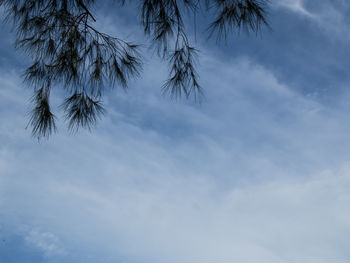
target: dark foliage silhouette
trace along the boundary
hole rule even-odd
[[[96,19],[91,11],[95,1],[91,0],[0,0],[0,5],[6,9],[6,21],[12,21],[17,36],[15,45],[33,58],[33,62],[25,72],[25,81],[34,88],[33,102],[34,106],[29,123],[32,128],[33,135],[40,137],[46,137],[56,130],[55,117],[51,110],[50,103],[50,92],[53,87],[64,88],[67,97],[62,104],[69,129],[77,130],[81,127],[90,128],[104,112],[102,101],[104,93],[108,88],[118,85],[126,88],[129,79],[139,75],[142,67],[142,58],[139,46],[114,36],[109,35],[99,31],[94,26]],[[169,62],[169,75],[162,88],[163,92],[167,93],[176,98],[181,96],[198,98],[202,93],[195,67],[197,56],[197,50],[190,43],[185,30],[184,17],[189,11],[195,13],[201,10],[206,10],[209,16],[213,16],[212,21],[208,26],[209,37],[216,33],[218,39],[225,37],[231,32],[241,30],[258,32],[263,25],[267,25],[266,18],[266,8],[267,0],[142,0],[141,4],[141,24],[144,28],[144,32],[151,40],[153,46],[161,57]],[[130,1],[120,0],[120,4],[125,5]]]

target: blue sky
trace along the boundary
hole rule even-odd
[[[218,44],[198,34],[196,44],[200,50],[199,75],[206,95],[202,105],[189,101],[172,101],[161,96],[160,87],[166,76],[166,65],[151,55],[147,55],[142,77],[131,82],[127,94],[120,89],[111,91],[105,101],[107,113],[92,132],[82,131],[73,135],[66,131],[65,122],[58,122],[59,132],[49,140],[36,141],[26,128],[31,91],[22,84],[21,74],[28,61],[12,47],[13,38],[7,26],[1,26],[0,63],[0,241],[0,263],[54,263],[59,262],[188,263],[236,262],[249,263],[310,263],[349,262],[350,210],[350,91],[349,18],[350,2],[341,0],[271,0],[269,12],[270,29],[264,30],[260,36],[233,35],[226,43]],[[133,18],[133,9],[108,8],[109,3],[99,2],[95,11],[99,26],[108,32],[133,40],[144,41],[141,30]],[[59,106],[61,93],[54,90],[53,104]]]

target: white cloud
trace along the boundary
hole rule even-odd
[[[131,93],[109,98],[109,114],[92,134],[82,132],[74,136],[67,136],[63,130],[49,141],[38,143],[23,128],[23,111],[11,109],[23,109],[27,95],[21,96],[11,85],[5,86],[6,98],[12,98],[4,117],[10,125],[1,127],[1,141],[10,140],[1,146],[2,160],[6,167],[1,175],[1,214],[6,218],[35,230],[27,237],[27,241],[43,251],[47,258],[64,258],[65,262],[74,261],[95,262],[97,258],[106,262],[121,260],[128,262],[247,262],[346,262],[349,256],[346,251],[350,214],[347,206],[350,196],[347,190],[350,183],[347,149],[348,136],[341,112],[334,112],[315,102],[304,98],[277,82],[273,75],[260,66],[255,65],[244,59],[223,63],[207,56],[201,69],[207,88],[207,99],[202,106],[171,102],[157,98],[155,89],[144,90],[154,84],[147,78],[155,73],[145,71],[146,77]],[[111,103],[114,99],[118,102],[116,106]]]
[[[320,1],[315,4],[316,2],[312,0],[280,0],[272,2],[271,6],[274,8],[285,8],[294,12],[307,18],[318,27],[318,32],[323,33],[329,36],[329,39],[335,39],[339,44],[339,41],[343,42],[345,41],[349,42],[348,32],[349,24],[347,20],[347,15],[346,10],[348,10],[350,6],[349,2],[341,0],[331,1]]]
[[[53,234],[49,232],[41,232],[37,230],[31,230],[28,234],[25,239],[28,244],[35,247],[43,252],[44,256],[50,258],[50,257],[63,256],[67,253],[66,252],[65,250],[61,245],[58,238]]]
[[[275,5],[289,9],[300,14],[308,17],[312,19],[314,19],[317,17],[304,8],[304,1],[302,0],[279,0],[272,3]]]

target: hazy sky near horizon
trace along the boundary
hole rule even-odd
[[[350,235],[350,43],[350,2],[343,0],[271,0],[268,18],[272,29],[266,29],[258,36],[241,34],[230,37],[226,44],[207,38],[197,29],[196,44],[200,51],[198,70],[206,99],[200,104],[185,100],[173,101],[161,96],[160,88],[167,74],[167,67],[148,49],[142,77],[131,82],[128,93],[116,88],[105,99],[106,115],[91,132],[82,130],[76,134],[69,134],[58,107],[62,94],[55,90],[52,100],[59,118],[59,132],[47,140],[37,141],[26,128],[30,106],[31,91],[22,84],[21,74],[29,61],[13,48],[13,37],[7,25],[0,25],[0,66],[0,263],[93,263],[97,262],[146,263],[257,263],[350,263],[349,239]],[[120,8],[99,0],[95,11],[99,28],[130,40],[144,41],[133,7]]]

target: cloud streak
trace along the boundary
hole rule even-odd
[[[144,100],[130,98],[135,94],[116,95],[119,105],[114,106],[109,102],[110,113],[93,134],[83,132],[73,137],[61,133],[50,141],[38,144],[30,139],[22,124],[24,118],[12,117],[7,121],[17,129],[11,132],[5,128],[1,135],[12,142],[2,147],[2,160],[7,166],[3,168],[1,200],[3,223],[27,240],[34,236],[39,237],[37,242],[26,242],[35,250],[42,251],[46,263],[60,259],[69,262],[91,262],[102,257],[106,263],[122,259],[128,262],[231,262],[235,260],[243,262],[287,262],[291,261],[308,262],[345,262],[348,256],[344,249],[349,231],[348,224],[349,212],[347,208],[349,179],[347,156],[332,159],[331,154],[338,149],[333,140],[344,142],[349,135],[333,138],[330,133],[342,131],[344,127],[339,127],[341,114],[336,121],[327,117],[329,113],[322,105],[306,99],[278,83],[271,73],[245,60],[235,61],[235,67],[229,67],[208,56],[210,68],[203,68],[204,74],[210,71],[216,78],[207,78],[208,87],[215,84],[216,90],[208,89],[207,100],[202,106],[194,106],[157,99],[140,84],[133,92]],[[23,104],[18,97],[18,89],[10,85],[7,90],[7,103],[15,108]],[[62,246],[58,250],[66,253],[50,253],[58,239]],[[9,116],[18,116],[22,111],[14,114],[9,107]],[[17,223],[13,226],[6,219]],[[185,117],[191,120],[186,124]],[[132,108],[129,103],[137,106]]]

